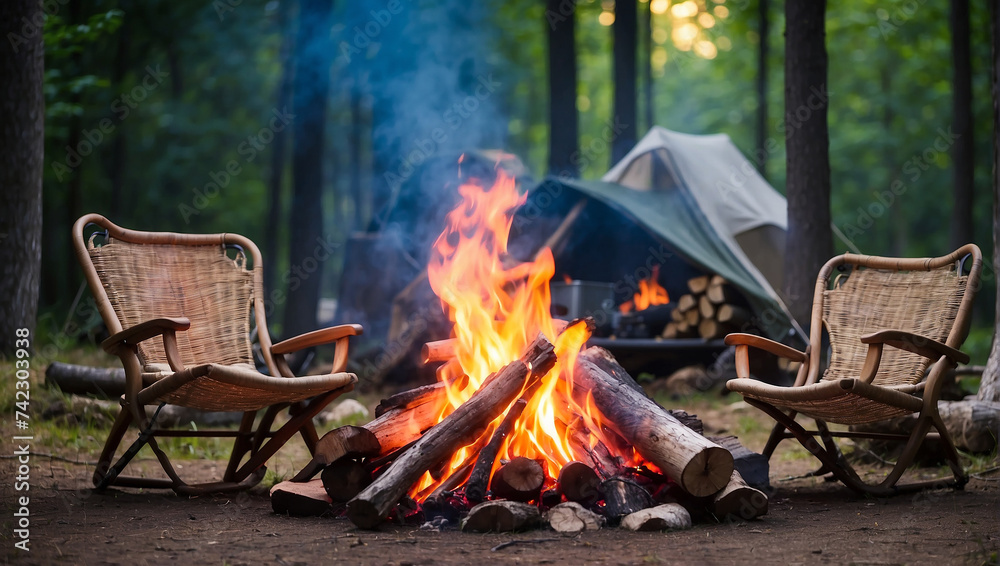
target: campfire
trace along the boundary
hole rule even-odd
[[[451,518],[466,515],[465,529],[500,530],[525,526],[547,511],[551,524],[587,525],[605,520],[615,523],[649,507],[659,510],[629,521],[642,527],[701,510],[723,517],[754,498],[753,517],[766,510],[766,496],[748,486],[734,469],[733,453],[701,435],[700,421],[682,412],[669,412],[650,399],[606,350],[584,347],[594,327],[591,320],[562,321],[551,317],[549,283],[555,272],[553,255],[545,248],[531,261],[518,261],[507,254],[507,241],[513,213],[524,201],[511,178],[500,171],[492,187],[470,181],[459,188],[463,201],[447,215],[447,227],[435,243],[428,267],[428,279],[453,325],[453,338],[424,345],[424,358],[427,363],[443,362],[437,372],[438,382],[389,397],[377,407],[375,420],[362,427],[341,427],[321,438],[314,460],[284,488],[284,493],[309,494],[303,483],[322,470],[323,495],[360,528],[374,528],[391,516],[399,520],[428,520],[436,515]],[[670,302],[654,271],[635,296],[632,307],[639,310]]]
[[[657,305],[669,304],[670,300],[666,289],[661,286],[658,281],[660,265],[655,265],[652,269],[649,277],[639,281],[639,290],[634,295],[633,299],[622,304],[618,307],[621,313],[626,314],[636,311],[641,311]]]

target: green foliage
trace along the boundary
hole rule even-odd
[[[66,235],[77,214],[99,211],[123,226],[184,231],[238,231],[263,245],[268,239],[285,240],[290,217],[275,227],[267,224],[274,115],[283,68],[282,49],[294,35],[295,1],[251,0],[224,3],[84,0],[74,22],[64,10],[48,18],[45,29],[47,99],[43,308],[62,320],[79,284]],[[937,255],[946,251],[952,168],[949,152],[934,149],[951,122],[951,65],[947,4],[851,0],[827,5],[833,221],[864,254]],[[767,39],[759,37],[758,0],[720,2],[705,0],[698,9],[714,13],[712,26],[700,29],[698,38],[714,45],[713,59],[678,47],[673,28],[689,22],[663,14],[654,16],[653,54],[639,50],[640,70],[652,58],[656,124],[688,133],[727,133],[748,156],[755,156],[757,108],[756,82],[758,49],[763,39],[769,44],[766,137],[774,139],[774,150],[766,154],[767,178],[780,192],[784,189],[783,8],[772,1]],[[522,157],[536,177],[546,172],[548,133],[545,3],[536,0],[488,1],[479,22],[482,47],[476,51],[476,67],[490,70],[500,82],[494,101],[505,121],[503,148]],[[610,3],[587,0],[576,3],[580,123],[585,178],[597,178],[608,169],[610,150],[601,138],[612,109],[612,28],[597,21]],[[346,239],[355,207],[373,213],[349,192],[351,89],[362,88],[379,57],[377,36],[355,68],[337,59],[327,115],[325,230],[335,242]],[[989,257],[991,235],[991,120],[988,7],[972,3],[972,28],[976,169],[975,238]],[[336,42],[356,33],[346,22],[349,5],[337,2],[331,36]],[[372,139],[365,133],[361,141],[362,191],[370,189]],[[323,295],[337,295],[340,257],[325,264]],[[978,325],[990,325],[994,286],[988,283],[981,294]],[[265,258],[280,285],[287,262],[283,246],[279,256]],[[362,123],[369,121],[369,91],[362,100]],[[977,353],[986,351],[975,332],[969,344]],[[281,199],[286,211],[291,198],[287,184]],[[887,206],[884,195],[895,186],[897,194]],[[290,159],[281,175],[288,181],[292,171]],[[648,4],[640,1],[640,25]],[[413,10],[431,9],[417,1]]]
[[[88,48],[114,34],[122,24],[124,13],[119,9],[115,8],[89,16],[85,23],[73,24],[58,12],[48,14],[45,19],[44,34],[46,61],[44,94],[46,101],[46,122],[62,118],[81,115],[85,109],[77,101],[81,95],[88,92],[107,88],[110,84],[107,79],[80,69],[79,61]]]

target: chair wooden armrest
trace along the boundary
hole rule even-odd
[[[180,330],[187,330],[190,326],[190,320],[185,317],[165,317],[148,320],[116,333],[103,341],[101,345],[104,350],[113,354],[124,343],[134,344],[167,332],[174,332]]]
[[[336,342],[336,348],[335,357],[331,373],[338,373],[346,370],[347,354],[347,337],[363,334],[363,327],[358,324],[344,324],[302,334],[298,336],[284,340],[271,346],[271,354],[282,360],[277,364],[283,373],[287,367],[282,358],[287,354],[307,348]]]
[[[103,341],[101,346],[107,352],[118,356],[121,346],[128,344],[135,344],[156,336],[162,335],[167,362],[174,371],[184,371],[184,366],[177,345],[175,332],[190,329],[191,321],[185,317],[162,317],[148,320],[116,333]]]
[[[948,357],[952,362],[967,364],[971,360],[969,355],[936,340],[910,332],[895,330],[884,330],[860,337],[860,341],[865,344],[885,344],[921,355],[935,361],[942,355]]]
[[[756,335],[744,333],[731,333],[724,338],[725,345],[736,346],[736,371],[739,378],[750,378],[749,363],[749,347],[754,347],[784,358],[800,362],[806,362],[808,357],[805,353],[775,341]]]

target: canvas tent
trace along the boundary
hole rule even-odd
[[[672,246],[689,261],[708,271],[723,276],[743,292],[754,308],[763,329],[773,339],[787,339],[790,328],[803,337],[774,288],[781,285],[787,215],[786,199],[766,182],[726,135],[688,135],[655,126],[602,180],[613,184],[576,182],[574,188],[631,216]]]

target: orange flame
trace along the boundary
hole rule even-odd
[[[669,296],[666,290],[658,282],[659,271],[660,265],[653,266],[651,275],[647,278],[639,281],[639,291],[634,294],[633,300],[625,302],[618,307],[621,313],[629,313],[633,310],[640,311],[655,305],[666,304],[670,302]]]
[[[518,193],[513,179],[500,170],[493,187],[485,188],[473,180],[458,187],[464,201],[447,215],[447,227],[435,242],[428,268],[429,281],[452,321],[456,347],[455,358],[438,369],[438,378],[446,383],[448,402],[442,412],[441,419],[469,399],[489,375],[521,356],[526,346],[541,332],[554,343],[557,361],[529,402],[494,464],[494,469],[500,465],[500,460],[520,456],[544,461],[550,478],[555,477],[567,462],[583,457],[575,452],[572,437],[580,429],[573,424],[583,419],[591,431],[601,431],[599,424],[591,415],[598,413],[589,400],[574,401],[571,374],[577,356],[590,334],[585,324],[573,325],[558,335],[551,315],[549,282],[554,274],[554,260],[550,249],[543,249],[532,262],[518,263],[507,254],[508,237],[514,212],[526,199]],[[479,438],[454,454],[447,469],[435,479],[428,472],[410,492],[419,501],[425,499],[438,484],[466,462],[474,449],[486,441],[502,419],[501,414]],[[597,439],[585,438],[589,449]]]

